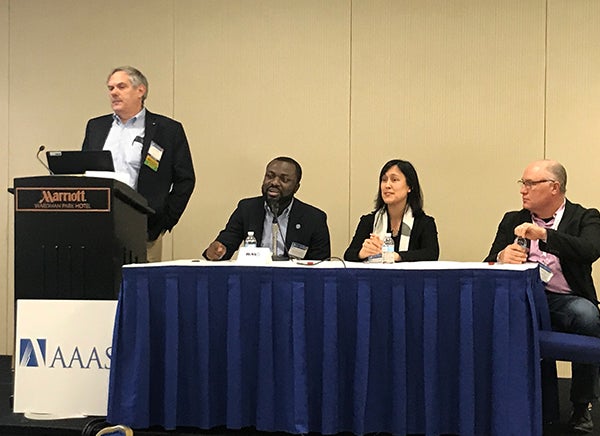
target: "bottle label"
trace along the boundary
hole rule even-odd
[[[382,248],[383,262],[386,263],[394,263],[394,245],[388,244],[384,244]]]
[[[253,233],[254,232],[249,232],[244,242],[244,247],[257,247],[257,241]]]

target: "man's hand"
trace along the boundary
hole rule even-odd
[[[206,251],[206,255],[207,259],[213,261],[217,261],[221,259],[225,254],[227,250],[225,246],[221,243],[215,239],[209,246]]]
[[[541,240],[545,241],[547,236],[546,229],[532,223],[524,223],[517,226],[514,230],[514,235],[525,238],[531,240]]]
[[[514,243],[509,245],[503,250],[499,253],[498,258],[499,263],[515,264],[521,264],[527,262],[527,250],[523,247],[517,244],[518,243]]]

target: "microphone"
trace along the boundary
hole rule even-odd
[[[278,200],[272,199],[267,199],[267,204],[269,208],[273,214],[274,215],[273,222],[277,222],[277,220],[279,209],[279,204]]]
[[[274,200],[270,200],[268,203],[270,209],[273,214],[272,229],[272,246],[273,258],[277,258],[277,238],[279,231],[278,218],[278,210],[279,206],[278,201]]]
[[[36,156],[37,160],[41,163],[48,172],[50,175],[54,175],[54,174],[50,169],[47,164],[43,162],[43,161],[40,157],[40,153],[45,150],[45,145],[40,145],[37,152]]]
[[[278,200],[270,199],[267,202],[269,208],[273,214],[272,229],[271,228],[272,236],[272,250],[273,254],[271,259],[275,261],[280,261],[287,260],[287,257],[278,255],[277,250],[277,236],[281,233],[278,222],[279,203]],[[284,242],[285,247],[285,238],[281,235]]]

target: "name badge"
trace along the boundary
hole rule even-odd
[[[144,161],[144,165],[145,165],[151,169],[156,172],[158,170],[164,149],[152,140],[148,152]]]
[[[553,273],[551,269],[546,265],[542,263],[539,263],[539,270],[540,278],[544,283],[548,283],[551,279],[553,277]]]
[[[295,242],[293,242],[288,252],[289,257],[293,259],[304,259],[308,249],[308,247],[299,243]]]

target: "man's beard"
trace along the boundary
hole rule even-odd
[[[284,208],[288,206],[291,201],[294,195],[292,194],[285,196],[280,195],[278,198],[270,198],[267,193],[267,189],[263,193],[263,197],[266,202],[269,206],[272,211],[275,205],[280,213]]]

